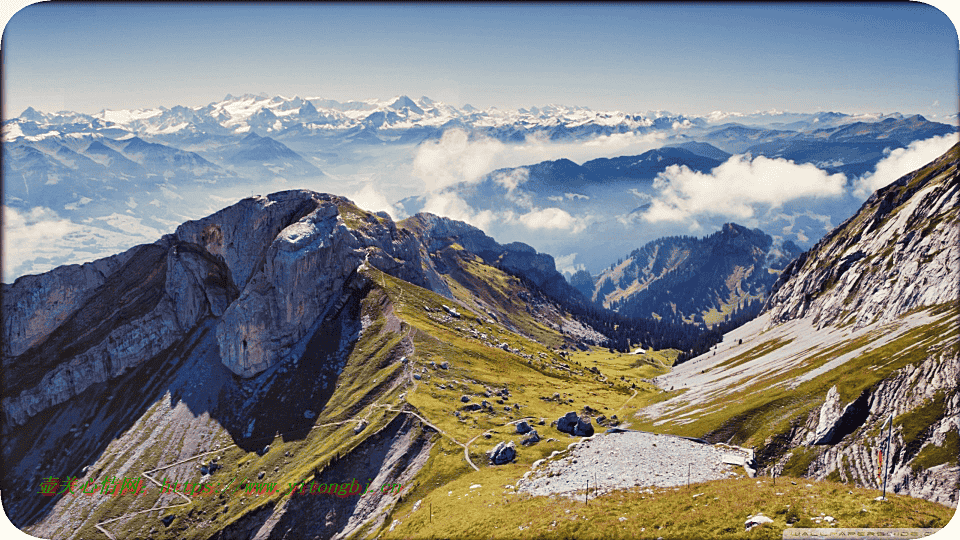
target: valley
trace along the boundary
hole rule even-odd
[[[851,219],[781,271],[760,316],[727,333],[693,359],[681,355],[702,335],[677,335],[676,348],[652,348],[647,341],[668,328],[633,326],[593,308],[556,270],[552,258],[521,244],[501,245],[472,226],[424,213],[397,223],[340,197],[297,190],[248,199],[109,260],[24,278],[4,287],[4,370],[23,374],[4,381],[4,461],[16,464],[3,479],[4,507],[17,526],[40,537],[170,538],[489,536],[631,536],[746,536],[744,521],[761,514],[773,520],[758,530],[771,538],[790,525],[942,527],[955,511],[959,467],[955,458],[959,335],[956,280],[929,277],[921,294],[886,293],[861,277],[879,272],[878,282],[902,291],[926,276],[956,275],[957,153],[956,149],[877,194]],[[331,484],[353,477],[373,485],[400,484],[404,490],[375,497],[320,497],[239,491],[194,498],[154,489],[136,497],[39,496],[25,488],[50,477],[86,481],[141,476],[158,488],[164,479],[210,483]],[[892,415],[895,435],[888,501],[877,501],[876,454],[882,421]],[[839,253],[861,253],[843,270],[821,265]],[[813,288],[797,280],[822,284],[798,304],[796,291]],[[896,268],[916,268],[917,277],[900,279]],[[605,330],[627,342],[615,349]],[[837,305],[831,286],[848,300]]]

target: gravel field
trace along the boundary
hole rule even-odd
[[[722,457],[729,454],[746,455],[733,449],[700,443],[679,437],[641,432],[623,432],[598,434],[579,443],[562,459],[544,461],[529,472],[517,484],[518,491],[536,495],[571,494],[577,490],[584,490],[589,479],[591,497],[598,486],[600,494],[617,489],[639,486],[669,487],[686,485],[689,471],[691,483],[720,479],[745,473],[743,467],[723,464]]]

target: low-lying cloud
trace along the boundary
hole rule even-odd
[[[649,222],[680,221],[692,221],[696,216],[705,215],[720,216],[743,221],[755,217],[762,207],[768,210],[779,207],[792,200],[810,197],[838,197],[845,193],[846,177],[841,174],[830,175],[811,164],[798,164],[781,158],[751,157],[744,155],[735,155],[709,173],[694,171],[685,166],[670,166],[654,180],[654,188],[658,190],[651,201],[650,206],[643,214],[643,219]]]
[[[8,206],[3,206],[3,282],[9,282],[13,276],[19,276],[27,263],[35,258],[48,247],[57,248],[65,236],[80,229],[80,226],[66,219],[61,218],[57,213],[47,207],[35,207],[28,210],[18,210]]]
[[[887,157],[877,163],[874,172],[865,175],[857,180],[855,194],[860,197],[866,197],[875,191],[888,185],[903,176],[924,166],[942,155],[960,140],[957,133],[953,133],[913,142],[906,148],[895,149],[887,152]]]
[[[420,144],[413,162],[413,174],[423,181],[426,192],[438,191],[459,183],[475,183],[493,170],[518,167],[550,160],[565,158],[579,163],[596,158],[640,154],[660,146],[668,133],[656,132],[647,134],[621,133],[598,136],[585,141],[565,142],[552,141],[544,135],[528,136],[524,142],[505,144],[495,139],[483,136],[472,138],[463,130],[454,129],[445,131],[441,138],[435,141],[426,141]],[[521,179],[505,178],[505,182]]]

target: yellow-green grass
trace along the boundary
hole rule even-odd
[[[409,328],[401,324],[399,332],[382,332],[387,321],[382,308],[389,298],[375,287],[361,302],[361,313],[371,318],[371,322],[354,347],[338,379],[342,382],[314,422],[315,428],[306,433],[283,434],[260,442],[271,447],[263,456],[234,446],[232,436],[213,419],[200,417],[195,421],[205,423],[205,442],[200,445],[199,451],[213,450],[218,444],[220,449],[215,453],[155,472],[152,476],[161,482],[166,478],[179,482],[200,480],[199,463],[208,461],[215,455],[221,468],[212,478],[212,482],[232,483],[225,493],[194,497],[186,505],[181,497],[161,493],[152,483],[145,494],[137,496],[97,497],[97,505],[80,527],[80,536],[94,538],[104,535],[93,527],[100,522],[157,506],[178,505],[172,508],[127,517],[103,526],[117,537],[178,537],[194,530],[215,530],[227,525],[258,508],[276,504],[289,495],[288,485],[312,478],[314,470],[321,469],[337,455],[345,455],[369,436],[388,424],[397,414],[379,405],[397,403],[403,385],[392,388],[390,382],[399,376],[403,364],[396,362],[397,344]],[[139,434],[133,446],[127,437],[113,442],[95,466],[101,479],[109,476],[144,477],[145,472],[198,454],[184,451],[184,429],[161,422],[166,409],[166,396],[150,407],[132,431]],[[261,481],[277,483],[277,493],[249,495],[236,492],[245,480],[257,481],[260,471],[265,474]],[[353,431],[359,418],[365,418],[369,425],[358,435]],[[156,424],[161,431],[152,446],[146,439],[154,430],[149,427]],[[169,528],[159,523],[159,517],[175,516]],[[145,447],[140,455],[134,455],[131,448]]]
[[[802,420],[815,408],[821,405],[829,388],[836,385],[844,403],[855,399],[865,390],[903,367],[921,362],[942,352],[950,352],[956,345],[957,333],[955,309],[940,310],[941,314],[935,321],[913,328],[885,345],[870,350],[823,374],[789,389],[784,383],[841,355],[864,346],[872,340],[869,335],[832,347],[829,354],[812,354],[795,368],[771,374],[734,392],[720,392],[706,402],[698,404],[694,413],[685,417],[686,423],[668,420],[658,424],[656,418],[643,418],[633,422],[638,428],[687,436],[701,437],[711,433],[721,434],[723,439],[741,445],[763,447],[769,437],[789,430],[792,424]]]
[[[409,365],[417,372],[427,369],[415,390],[408,390],[406,400],[439,428],[463,444],[488,430],[522,418],[546,419],[546,424],[571,410],[579,410],[588,406],[609,417],[632,396],[631,381],[642,384],[636,375],[630,381],[598,376],[577,365],[575,360],[560,357],[551,348],[523,336],[480,321],[487,319],[467,309],[461,309],[462,319],[449,318],[440,306],[451,301],[432,292],[395,279],[372,268],[367,274],[390,295],[397,316],[410,325],[415,351]],[[491,342],[506,342],[510,347],[532,355],[532,359],[486,345],[465,331],[472,326],[487,334]],[[493,411],[462,411],[459,420],[453,413],[463,407],[459,397],[469,393],[473,404],[485,399],[494,407]],[[495,391],[505,387],[511,391],[508,398],[482,396],[485,387]],[[567,436],[546,425],[537,428],[542,438]],[[482,451],[496,442],[478,438],[477,448]],[[632,359],[623,354],[621,372],[628,373],[627,362]],[[531,317],[524,312],[510,314],[518,321]],[[432,368],[431,361],[438,365],[445,361],[449,363],[449,369]],[[531,452],[520,451],[522,461],[532,461]],[[505,411],[504,407],[520,404],[520,410]],[[552,399],[555,393],[561,394],[561,400]],[[653,354],[662,361],[663,355]],[[561,369],[565,363],[570,369]]]
[[[796,527],[943,527],[951,518],[956,510],[932,502],[888,493],[887,501],[875,501],[880,491],[854,487],[834,482],[781,477],[776,480],[743,478],[720,480],[676,488],[635,488],[617,491],[584,501],[585,489],[572,499],[562,496],[534,497],[506,488],[525,472],[525,466],[507,465],[468,473],[426,493],[420,492],[404,498],[376,536],[385,538],[781,538],[783,529]],[[774,519],[773,523],[745,532],[744,523],[748,517],[759,513]],[[835,518],[833,525],[814,521],[825,514]],[[398,521],[392,532],[388,530],[394,519]]]

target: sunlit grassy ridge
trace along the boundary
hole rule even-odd
[[[773,373],[767,373],[737,390],[718,392],[714,399],[697,405],[686,418],[691,419],[683,423],[648,418],[636,421],[638,427],[688,436],[701,436],[719,430],[735,444],[762,448],[769,437],[782,432],[821,404],[829,387],[837,385],[842,403],[849,403],[867,389],[897,370],[940,354],[954,354],[958,343],[957,311],[956,307],[932,311],[941,313],[933,321],[909,330],[889,343],[868,350],[843,364],[793,388],[789,388],[785,383],[839,356],[859,349],[872,342],[876,334],[872,333],[830,346],[825,350],[810,350],[800,364],[791,369]],[[786,345],[782,339],[769,339],[729,361],[731,366],[740,365]]]
[[[565,499],[521,497],[503,486],[515,483],[534,462],[579,440],[553,429],[549,423],[570,410],[593,410],[594,424],[600,414],[640,429],[698,437],[722,430],[737,444],[762,446],[765,439],[781,433],[820,404],[825,391],[835,383],[846,401],[901,367],[956,344],[956,309],[943,311],[939,318],[792,390],[777,385],[869,342],[871,336],[812,353],[794,370],[772,374],[736,393],[720,395],[684,422],[640,420],[634,414],[644,407],[684,393],[660,391],[649,379],[669,372],[680,351],[670,350],[625,355],[594,346],[586,351],[559,348],[573,340],[556,330],[565,314],[553,305],[524,300],[520,294],[531,294],[520,281],[452,244],[440,253],[450,271],[442,276],[456,299],[444,297],[365,265],[360,271],[370,283],[359,301],[358,316],[364,320],[364,329],[352,347],[329,402],[318,408],[313,430],[295,436],[279,435],[261,442],[271,447],[262,455],[237,448],[230,433],[209,416],[192,419],[205,427],[201,440],[189,440],[181,426],[163,422],[170,409],[165,400],[156,401],[134,429],[138,442],[129,438],[110,446],[97,465],[100,476],[132,476],[210,451],[192,460],[150,474],[157,479],[198,480],[198,464],[215,458],[221,467],[214,480],[236,482],[227,492],[188,501],[155,490],[143,497],[101,498],[82,523],[65,524],[60,531],[88,538],[104,537],[92,524],[122,517],[103,526],[118,538],[206,537],[261,510],[268,513],[289,502],[288,485],[313,478],[337,457],[346,455],[405,411],[418,414],[442,432],[433,434],[430,458],[381,526],[367,525],[354,537],[622,537],[707,538],[718,536],[777,537],[791,516],[803,525],[823,511],[838,519],[841,526],[940,526],[953,511],[925,501],[896,497],[886,506],[870,505],[875,493],[830,483],[781,480],[774,492],[765,480],[725,480],[677,490],[618,492],[583,503]],[[518,453],[515,463],[493,467],[484,454],[500,441],[514,441]],[[957,438],[948,438],[941,447],[927,447],[920,453],[925,467],[956,456]],[[790,343],[771,339],[752,348],[723,367],[744,364]],[[252,496],[235,492],[244,481],[259,478],[279,486],[277,493]],[[511,422],[527,418],[543,440],[525,447]],[[759,510],[776,520],[774,525],[743,534],[743,519]],[[379,216],[341,206],[355,227],[375,226]],[[816,453],[796,452],[786,472],[802,475]],[[488,400],[490,409],[464,411],[463,394],[474,404]],[[130,513],[165,505],[180,505],[135,516]],[[462,316],[454,318],[443,306],[454,307]],[[362,419],[369,424],[358,434],[354,429]],[[169,527],[158,524],[165,515],[173,520]]]
[[[888,494],[888,501],[875,501],[881,491],[852,487],[840,483],[781,477],[776,480],[741,478],[715,481],[676,488],[636,488],[618,491],[585,500],[585,489],[573,497],[531,497],[507,488],[526,468],[518,466],[503,466],[469,473],[423,496],[409,497],[390,516],[399,523],[379,531],[382,538],[674,538],[781,538],[783,529],[794,527],[943,527],[951,518],[955,510],[928,501]],[[771,518],[774,522],[747,532],[743,524],[748,517],[759,513]],[[826,516],[834,517],[833,525],[820,519]]]

